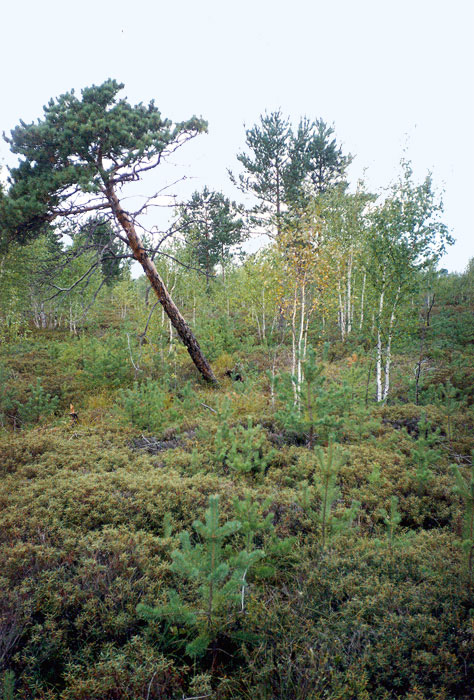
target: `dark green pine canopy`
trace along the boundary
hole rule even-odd
[[[118,186],[128,181],[137,180],[144,171],[151,169],[186,140],[207,129],[207,122],[195,117],[177,124],[163,118],[155,103],[132,105],[116,96],[124,85],[110,79],[99,85],[82,89],[80,99],[72,91],[50,101],[44,108],[44,117],[36,123],[28,124],[21,122],[6,139],[12,151],[21,157],[18,167],[11,169],[8,193],[0,199],[0,227],[7,239],[25,243],[40,234],[58,216],[71,215],[108,207],[103,194],[106,185]]]

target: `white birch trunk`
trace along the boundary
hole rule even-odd
[[[376,396],[377,402],[383,401],[382,380],[382,336],[381,331],[384,296],[385,290],[383,286],[380,296],[379,307],[379,314],[377,328],[377,343],[376,366]]]
[[[359,330],[362,330],[364,318],[364,310],[365,294],[366,278],[366,274],[364,271],[363,279],[361,296],[360,313],[360,317]]]
[[[398,287],[389,322],[388,337],[386,349],[385,366],[385,372],[383,393],[382,400],[385,401],[388,395],[390,384],[391,353],[391,345],[393,333],[393,327],[395,318],[395,314],[398,302],[400,291],[400,287]]]
[[[303,357],[304,361],[306,360],[307,352],[307,346],[308,332],[309,322],[310,318],[308,313],[306,320],[304,335],[304,340]]]
[[[46,329],[47,327],[47,319],[46,314],[44,308],[44,303],[42,302],[40,306],[40,318],[41,328]]]
[[[346,333],[345,332],[345,318],[344,307],[342,299],[341,287],[340,278],[338,281],[338,291],[339,313],[339,323],[341,334],[341,338],[344,342]]]
[[[169,355],[172,351],[173,347],[173,325],[170,317],[169,320]],[[169,290],[170,295],[173,294],[174,289],[176,285],[176,278],[173,283],[173,284]]]
[[[303,354],[304,328],[305,330],[305,314],[306,310],[305,303],[305,284],[303,283],[301,290],[301,303],[300,324],[298,342],[297,373],[298,389],[300,389],[302,382],[302,363],[304,359]]]
[[[353,262],[351,253],[348,261],[347,280],[346,303],[346,330],[348,336],[351,333],[352,329],[352,264]]]
[[[256,321],[257,327],[257,332],[260,343],[262,340],[262,336],[260,324],[257,311],[256,310],[254,306],[252,306],[252,310]]]
[[[293,390],[294,396],[294,404],[296,405],[298,402],[298,397],[297,384],[295,379],[296,375],[297,348],[296,341],[296,325],[297,303],[297,295],[298,289],[295,284],[294,300],[292,316],[291,322],[292,344],[292,369],[291,373]]]
[[[273,316],[271,328],[270,333],[272,335],[276,326],[277,322],[277,316],[276,312]]]

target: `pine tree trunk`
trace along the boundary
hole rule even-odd
[[[207,360],[203,354],[197,340],[173,301],[153,262],[147,254],[130,218],[121,206],[112,185],[106,186],[106,194],[114,215],[124,231],[135,258],[141,265],[153,289],[181,340],[186,347],[193,362],[205,380],[213,383],[217,383],[215,376]]]

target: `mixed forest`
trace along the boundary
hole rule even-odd
[[[218,700],[467,700],[474,695],[474,258],[460,275],[440,269],[439,260],[453,240],[443,221],[442,200],[429,175],[419,183],[408,161],[401,161],[397,180],[380,193],[348,180],[352,155],[343,152],[333,128],[319,118],[293,124],[279,111],[265,114],[242,134],[242,149],[228,166],[236,201],[206,186],[179,200],[171,197],[164,181],[152,198],[138,195],[186,143],[208,129],[197,116],[176,124],[163,117],[154,103],[133,105],[119,95],[123,85],[110,81],[50,100],[38,122],[18,125],[6,138],[17,159],[0,188],[0,680],[4,700],[133,700],[211,698]],[[156,206],[169,211],[167,226],[155,224]],[[255,237],[261,242],[257,252],[248,252]]]

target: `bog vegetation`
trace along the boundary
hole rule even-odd
[[[436,269],[439,257],[451,239],[442,221],[442,207],[430,179],[415,183],[409,163],[402,163],[399,181],[381,195],[347,183],[351,155],[343,153],[332,130],[320,119],[293,127],[280,112],[265,115],[246,135],[233,183],[254,200],[247,208],[206,187],[176,207],[169,231],[151,231],[143,208],[125,212],[125,189],[207,126],[199,119],[172,125],[153,105],[133,107],[116,97],[120,85],[112,82],[49,102],[43,121],[13,130],[10,145],[22,158],[0,195],[0,538],[0,675],[5,699],[86,700],[202,698],[264,700],[468,700],[474,689],[474,362],[474,264],[459,275]],[[245,254],[245,240],[255,233],[266,238],[258,253]],[[146,274],[134,279],[130,262],[135,257]]]

